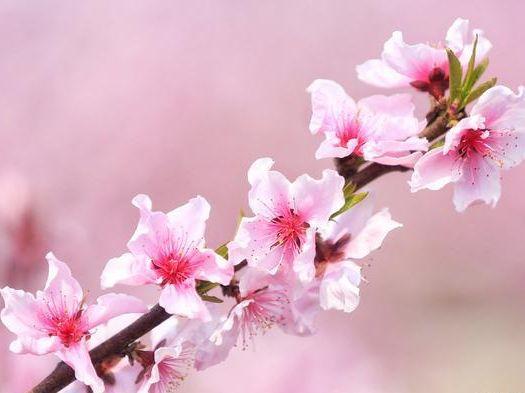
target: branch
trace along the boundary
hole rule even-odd
[[[124,357],[129,346],[134,342],[170,317],[158,303],[147,313],[142,316],[136,321],[89,352],[95,368],[104,360],[112,356]],[[347,181],[356,184],[357,190],[383,175],[390,172],[404,172],[411,169],[403,166],[390,166],[374,163],[370,164],[360,171],[357,170],[363,161],[353,159],[340,159],[337,163],[338,172],[344,176]],[[29,393],[56,393],[74,381],[75,377],[73,369],[63,362],[60,362],[53,372],[32,389]],[[420,136],[432,141],[445,133],[449,119],[447,111],[442,110],[433,113],[431,118],[427,117],[428,123],[427,127],[421,132]],[[236,271],[241,269],[244,265],[240,266]]]

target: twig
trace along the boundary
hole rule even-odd
[[[157,304],[147,313],[142,316],[136,321],[92,350],[90,354],[93,363],[96,367],[105,359],[112,356],[123,356],[128,346],[172,316],[165,312],[163,308]],[[390,166],[373,163],[359,171],[355,170],[356,160],[346,160],[353,168],[345,168],[345,160],[337,161],[337,170],[350,182],[354,183],[358,189],[362,187],[383,175],[390,172],[407,172],[409,168],[401,166]],[[73,369],[61,361],[50,374],[28,393],[56,393],[74,381],[75,377]],[[448,121],[448,115],[446,111],[442,111],[435,115],[420,135],[431,141],[437,138],[446,132]]]

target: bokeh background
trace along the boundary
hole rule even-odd
[[[273,156],[279,169],[292,178],[305,172],[316,176],[332,162],[313,159],[319,139],[308,134],[309,98],[304,90],[315,77],[336,79],[356,98],[382,91],[357,81],[354,66],[377,55],[393,30],[402,29],[408,42],[442,41],[449,25],[458,16],[469,18],[473,26],[482,28],[494,45],[489,72],[514,89],[524,81],[525,55],[522,24],[525,7],[522,1],[280,1],[101,1],[77,2],[1,0],[0,9],[0,283],[31,289],[39,288],[46,277],[45,252],[50,249],[69,264],[93,297],[98,293],[98,276],[107,259],[123,252],[138,217],[129,200],[138,192],[151,194],[156,208],[168,210],[201,193],[213,204],[207,235],[210,247],[231,239],[239,209],[247,206],[246,168],[259,156]],[[459,215],[453,210],[450,188],[437,192],[409,193],[406,174],[390,175],[374,183],[378,207],[389,206],[394,217],[406,226],[390,235],[383,248],[369,259],[361,306],[352,314],[324,313],[319,321],[319,334],[309,338],[290,337],[276,330],[257,340],[253,349],[234,351],[227,362],[187,379],[180,392],[423,393],[517,393],[525,391],[525,282],[524,239],[525,211],[524,166],[504,174],[502,199],[496,209],[478,205]],[[4,392],[22,392],[52,368],[56,359],[9,355],[6,349],[11,336],[1,327],[0,390]],[[418,94],[419,116],[425,114],[426,99]],[[153,288],[142,293],[152,301],[157,293]]]

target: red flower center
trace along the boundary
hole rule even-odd
[[[351,240],[351,236],[349,233],[340,237],[337,241],[333,242],[332,240],[325,240],[318,234],[316,234],[316,253],[314,261],[316,269],[316,276],[319,277],[323,276],[329,263],[334,263],[339,262],[345,259],[344,247],[345,248]]]
[[[443,97],[445,92],[449,86],[449,78],[446,74],[444,70],[438,67],[434,67],[429,74],[427,80],[417,80],[410,83],[413,87],[423,92],[427,92],[431,95],[438,100]]]
[[[271,247],[281,246],[282,245],[292,247],[298,251],[305,240],[306,234],[306,230],[310,227],[308,223],[303,220],[299,215],[295,213],[293,209],[289,209],[285,213],[274,218],[270,222],[271,225],[276,233],[276,241]]]
[[[483,131],[477,130],[467,130],[462,136],[459,143],[458,148],[458,153],[461,158],[470,158],[473,153],[477,153],[482,155],[486,155],[490,153],[490,149],[487,145],[485,139],[482,137]]]
[[[338,129],[337,136],[339,139],[339,143],[340,147],[347,147],[348,142],[353,139],[357,139],[358,141],[357,145],[354,150],[352,154],[362,155],[362,146],[364,143],[360,134],[360,125],[358,119],[354,117],[351,121],[348,122]]]
[[[45,325],[45,329],[50,337],[54,336],[58,337],[63,345],[67,347],[80,341],[85,336],[89,336],[85,323],[82,317],[83,309],[83,302],[73,307],[67,304],[67,299],[62,299],[59,305],[52,301],[47,300],[47,308],[41,316],[41,319]],[[71,312],[67,310],[76,310]]]
[[[57,322],[57,328],[56,335],[66,347],[77,342],[79,342],[86,333],[81,326],[80,320],[80,316],[81,312],[79,312],[78,316],[74,316],[70,318],[62,320]]]
[[[162,286],[169,285],[167,284],[180,285],[190,278],[192,278],[199,264],[195,257],[197,251],[191,251],[184,253],[172,253],[153,260],[152,263],[157,274],[162,280],[160,284]]]

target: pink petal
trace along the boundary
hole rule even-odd
[[[466,67],[472,54],[474,41],[477,35],[478,39],[476,49],[476,64],[478,64],[485,58],[492,47],[491,42],[484,36],[483,31],[476,29],[473,30],[471,35],[469,37],[469,21],[458,17],[449,29],[446,38],[447,46],[453,50],[459,58],[461,64]]]
[[[186,242],[192,243],[196,245],[201,245],[203,244],[206,222],[209,217],[211,208],[206,199],[198,195],[197,197],[190,199],[186,204],[175,209],[168,213],[167,214],[169,222],[169,230],[175,235],[182,236]]]
[[[492,48],[492,44],[483,34],[483,30],[475,29],[472,34],[471,43],[465,45],[459,57],[460,63],[465,67],[467,66],[472,54],[473,49],[473,45],[474,39],[477,34],[478,37],[478,42],[476,48],[476,60],[475,65],[479,64],[483,59],[487,57],[488,53]]]
[[[184,341],[183,336],[179,333],[189,324],[198,323],[196,324],[201,324],[202,322],[198,320],[182,319],[173,316],[152,330],[150,334],[151,342],[153,348],[160,346],[163,342],[166,345],[170,345],[173,343]]]
[[[242,318],[246,308],[255,301],[252,298],[247,300],[244,300],[234,306],[229,313],[226,319],[222,321],[210,337],[210,341],[214,343],[217,346],[222,346],[228,352],[236,343],[238,339],[240,331],[239,322]]]
[[[5,305],[0,314],[1,321],[11,332],[19,336],[24,336],[38,338],[46,336],[39,327],[43,325],[38,317],[40,310],[40,306],[32,294],[21,290],[16,290],[9,287],[3,287],[0,292],[4,300]]]
[[[142,194],[137,194],[132,200],[132,205],[138,208],[140,212],[140,218],[144,221],[148,219],[151,214],[152,210],[152,203],[151,199],[148,195]]]
[[[281,214],[282,211],[290,208],[290,183],[286,177],[279,172],[271,170],[261,171],[258,176],[258,180],[253,183],[248,195],[250,207],[255,214],[265,217],[273,218]],[[252,181],[255,177],[252,170],[250,168],[251,175]]]
[[[140,209],[140,217],[139,222],[135,231],[127,245],[129,250],[136,255],[146,255],[150,257],[156,256],[159,250],[159,244],[163,244],[170,238],[170,233],[168,230],[168,219],[167,215],[161,212],[155,212],[151,211],[151,200],[145,195],[139,194],[133,199],[132,204]]]
[[[428,143],[425,138],[412,137],[403,141],[389,140],[369,141],[363,145],[363,157],[368,161],[378,162],[387,165],[402,165],[413,166],[422,154],[416,152],[416,154],[410,153],[410,151],[426,151],[428,148]]]
[[[487,128],[503,131],[525,132],[525,89],[521,86],[516,94],[510,89],[504,86],[499,85],[488,89],[478,100],[471,110],[471,116],[480,114],[485,120],[485,124]]]
[[[419,150],[418,152],[408,153],[391,153],[388,155],[381,156],[370,159],[370,161],[378,163],[385,165],[389,165],[393,166],[398,165],[404,166],[409,168],[413,168],[414,166],[423,155]]]
[[[468,33],[469,29],[469,21],[465,19],[461,18],[457,18],[453,23],[448,30],[446,34],[446,39],[447,47],[456,52],[461,52],[469,39]]]
[[[396,152],[419,151],[427,151],[429,144],[426,138],[411,137],[403,141],[382,141],[378,142],[379,148],[383,150],[382,155],[388,155],[388,153]]]
[[[327,133],[326,138],[320,145],[315,154],[316,159],[331,158],[343,158],[348,156],[353,153],[358,144],[358,139],[351,139],[347,142],[346,147],[340,146],[340,139],[335,136],[335,135]]]
[[[88,306],[84,315],[87,318],[89,329],[91,329],[99,325],[108,321],[113,318],[123,314],[136,313],[145,313],[148,309],[143,302],[139,299],[130,295],[109,293],[98,297],[97,304]]]
[[[28,353],[36,355],[43,355],[51,353],[56,352],[62,348],[62,344],[60,339],[54,336],[48,337],[35,338],[28,336],[21,336],[16,340],[11,343],[9,349],[13,352],[19,354],[26,354]]]
[[[481,130],[485,128],[485,119],[481,115],[477,114],[470,114],[472,115],[461,120],[453,127],[449,130],[445,136],[445,142],[443,148],[444,153],[446,154],[450,151],[456,148],[459,144],[463,135],[470,130]]]
[[[76,307],[80,304],[83,299],[83,292],[81,287],[77,280],[74,279],[68,266],[56,258],[53,253],[48,253],[46,257],[49,267],[49,271],[47,280],[44,291],[44,296],[47,298],[59,298],[67,309],[73,312],[77,311]]]
[[[315,323],[317,316],[321,310],[319,303],[318,284],[314,282],[308,285],[304,291],[302,291],[291,299],[289,307],[285,316],[285,322],[280,325],[281,329],[288,334],[300,336],[308,336],[314,334],[316,331]]]
[[[274,283],[278,280],[276,275],[272,275],[267,272],[260,269],[255,268],[248,266],[240,271],[239,286],[240,293],[242,297],[246,297],[249,294],[254,292],[259,289],[270,285]]]
[[[314,263],[315,253],[315,229],[312,228],[307,231],[306,236],[306,240],[301,248],[301,252],[297,255],[293,261],[293,269],[296,273],[300,281],[304,282],[308,282],[312,281],[315,275],[315,267]]]
[[[270,171],[274,164],[274,160],[270,158],[266,157],[267,158],[260,158],[253,162],[248,171],[248,179],[249,183],[253,186],[261,177],[265,177],[267,172]]]
[[[186,360],[182,354],[182,347],[179,345],[172,347],[162,347],[155,350],[154,357],[155,362],[151,370],[150,374],[138,389],[137,393],[168,393],[177,387],[180,381],[186,374],[190,364],[187,364]]]
[[[357,233],[352,233],[352,237],[350,242],[345,250],[345,255],[349,258],[364,258],[373,251],[379,248],[382,244],[387,235],[391,230],[402,227],[402,224],[392,220],[389,210],[385,208],[380,211],[369,218],[363,228]]]
[[[238,334],[233,333],[231,334],[223,334],[221,345],[216,345],[213,341],[207,340],[198,347],[195,360],[195,370],[201,371],[218,364],[226,360],[232,348],[236,345]]]
[[[359,100],[358,105],[359,109],[374,114],[382,114],[394,117],[407,117],[414,118],[415,105],[412,101],[412,96],[409,94],[396,94],[391,96],[379,95],[373,95]]]
[[[325,274],[320,285],[320,290],[319,294],[321,307],[326,310],[333,309],[340,310],[346,312],[352,312],[359,304],[359,286],[361,278],[360,267],[350,261],[346,261],[331,267],[332,269]]]
[[[459,176],[459,173],[457,169],[457,156],[452,152],[446,155],[443,154],[443,148],[436,148],[427,153],[419,159],[414,167],[414,171],[411,179],[409,183],[412,193],[426,188],[432,190],[436,190],[440,189],[450,182],[456,181]]]
[[[200,345],[197,351],[196,366],[197,370],[203,370],[212,366],[220,363],[227,358],[231,350],[237,343],[240,333],[239,318],[241,318],[245,308],[253,301],[251,300],[245,300],[236,305],[230,312],[227,318],[220,322],[216,329],[212,333],[207,341]]]
[[[493,152],[491,158],[500,165],[502,169],[509,169],[521,163],[525,158],[525,132],[493,131],[491,130],[488,138],[486,139],[486,143],[489,145]]]
[[[292,186],[292,193],[296,211],[312,226],[320,226],[325,224],[328,220],[331,214],[337,211],[344,203],[344,196],[342,191],[344,184],[344,178],[333,170],[324,170],[321,179],[317,180],[307,175],[303,175],[297,178]]]
[[[75,378],[78,380],[91,387],[94,393],[100,393],[104,392],[104,383],[97,375],[90,358],[88,350],[85,341],[81,341],[71,346],[63,349],[58,355],[61,359],[75,370]]]
[[[440,68],[445,71],[448,71],[448,61],[445,49],[440,49],[424,44],[409,45],[404,42],[402,32],[396,31],[389,40],[385,43],[382,57],[386,64],[392,68],[400,74],[408,77],[412,80],[420,80],[424,81],[428,80],[429,75],[434,68]]]
[[[352,98],[348,96],[342,87],[334,81],[318,79],[313,82],[306,90],[311,94],[312,114],[309,127],[310,131],[314,134],[318,132],[335,132],[340,126],[343,119],[355,116],[357,110],[356,105]]]
[[[371,59],[357,66],[356,69],[359,79],[364,82],[382,88],[395,88],[408,86],[412,80],[411,78],[396,71],[382,60],[378,59]]]
[[[156,283],[156,276],[149,267],[150,261],[148,257],[141,255],[135,256],[130,253],[125,253],[119,257],[113,258],[108,261],[101,275],[101,285],[103,289],[112,287],[117,284],[134,285],[134,286],[141,285]]]
[[[500,169],[494,164],[485,159],[479,155],[474,155],[469,161],[464,164],[461,177],[455,186],[453,199],[457,211],[463,211],[469,206],[477,202],[482,202],[490,204],[494,207],[499,199],[501,193],[500,178]]]
[[[269,229],[268,222],[264,219],[257,217],[248,218],[242,217],[241,221],[234,240],[228,244],[229,259],[233,264],[237,264],[246,259],[251,266],[258,266],[267,259],[270,252],[271,246],[275,242],[275,238],[271,236],[271,232]],[[276,268],[282,260],[282,251],[281,247],[274,247],[274,254],[270,260],[274,260],[275,253],[281,253],[275,262],[267,263],[267,267]]]
[[[247,259],[249,265],[267,272],[271,274],[276,274],[280,266],[284,264],[285,265],[291,264],[295,256],[287,250],[281,246],[273,247],[269,246],[266,248],[260,248],[258,255],[254,255]]]
[[[293,262],[294,255],[282,246],[273,246],[276,241],[276,235],[274,231],[266,220],[258,217],[243,218],[239,226],[235,239],[228,244],[229,255],[229,259],[234,265],[246,259],[249,265],[268,272],[272,274],[276,273],[280,265]]]
[[[335,242],[345,235],[350,234],[352,238],[356,237],[365,227],[368,221],[373,214],[374,208],[374,196],[370,193],[366,198],[344,213],[336,217],[332,220],[320,231],[323,238]]]
[[[189,283],[177,286],[173,285],[167,285],[161,290],[161,294],[159,299],[159,303],[168,313],[189,318],[198,318],[204,321],[210,320],[210,315],[203,301],[197,293],[194,284]]]
[[[105,323],[99,325],[93,330],[88,343],[88,348],[92,349],[116,334],[134,322],[144,314],[144,312],[136,313],[122,314],[109,320]]]
[[[196,278],[218,283],[225,285],[229,284],[233,276],[234,271],[233,268],[233,264],[229,261],[216,254],[213,250],[206,249],[199,252],[199,258],[201,258],[202,262],[199,269],[196,273]]]

